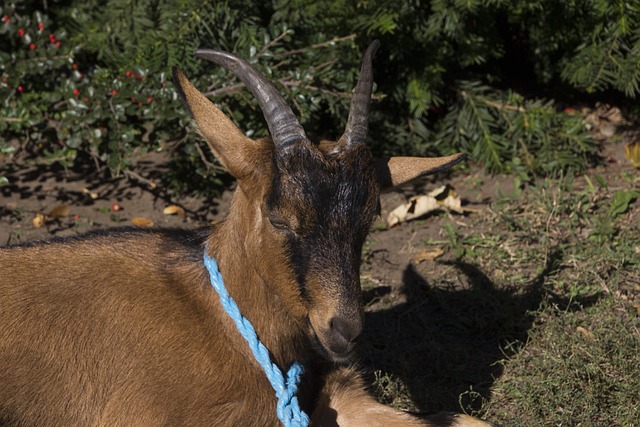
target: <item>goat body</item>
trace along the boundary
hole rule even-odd
[[[296,360],[305,367],[298,398],[315,425],[342,426],[408,425],[486,425],[470,417],[442,415],[427,421],[379,404],[365,391],[357,369],[347,366],[363,326],[364,312],[360,293],[359,271],[361,247],[378,208],[379,190],[451,166],[463,158],[458,155],[442,158],[396,158],[374,163],[365,145],[371,89],[371,60],[378,44],[372,44],[366,54],[345,133],[338,142],[311,142],[274,86],[241,59],[224,52],[198,51],[198,55],[233,70],[257,97],[273,137],[255,141],[246,138],[235,125],[193,86],[180,71],[174,69],[174,81],[199,130],[221,163],[239,180],[227,218],[207,231],[114,229],[0,249],[0,425],[17,426],[245,426],[277,425],[275,396],[269,382],[219,302],[203,263],[204,251],[217,260],[229,292],[269,350],[274,362],[284,371]]]

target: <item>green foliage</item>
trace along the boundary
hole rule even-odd
[[[200,47],[225,49],[246,58],[279,85],[310,134],[332,138],[341,135],[362,52],[369,39],[380,38],[383,46],[375,62],[376,91],[370,132],[374,154],[442,154],[461,149],[489,170],[536,174],[553,174],[585,168],[597,158],[597,142],[589,139],[579,117],[559,112],[553,101],[522,95],[545,87],[564,89],[558,94],[568,97],[612,89],[631,99],[640,92],[640,9],[635,2],[597,0],[508,2],[503,0],[417,0],[398,2],[329,0],[315,1],[291,0],[268,3],[254,1],[143,0],[135,2],[120,0],[71,1],[42,6],[33,2],[5,3],[0,11],[0,73],[0,152],[9,155],[16,142],[43,160],[69,164],[82,156],[117,175],[125,173],[140,152],[166,149],[175,150],[176,169],[195,172],[197,176],[172,175],[170,184],[181,192],[193,188],[188,183],[204,178],[205,188],[220,171],[209,166],[214,161],[189,130],[189,121],[168,80],[171,66],[180,66],[199,88],[203,88],[251,136],[265,135],[265,125],[254,101],[229,72],[195,58],[193,52]]]
[[[528,100],[514,92],[503,93],[472,82],[460,82],[460,97],[440,124],[439,142],[446,147],[458,148],[470,153],[491,172],[522,172],[526,174],[551,175],[573,169],[578,165],[586,164],[597,155],[598,145],[586,134],[583,119],[572,113],[558,113],[550,101]]]

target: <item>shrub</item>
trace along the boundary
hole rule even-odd
[[[221,48],[246,58],[279,85],[310,134],[336,138],[343,127],[362,52],[369,39],[380,38],[384,44],[374,64],[377,87],[370,135],[375,154],[442,154],[462,149],[491,171],[549,174],[584,168],[595,160],[599,143],[590,139],[579,117],[566,114],[540,93],[554,94],[568,101],[582,94],[609,90],[630,101],[640,92],[640,9],[633,2],[596,0],[511,2],[500,0],[387,2],[382,0],[350,2],[342,0],[258,2],[254,0],[203,2],[192,0],[91,0],[82,2],[74,0],[45,9],[36,3],[5,4],[0,12],[0,73],[0,152],[10,153],[16,142],[43,161],[66,163],[88,158],[114,175],[126,174],[135,156],[149,150],[173,150],[178,174],[168,176],[171,187],[188,192],[194,172],[207,186],[219,173],[205,147],[186,129],[191,125],[168,80],[172,65],[181,66],[199,88],[207,88],[214,100],[251,136],[265,135],[265,127],[254,101],[230,74],[192,56],[197,47]]]

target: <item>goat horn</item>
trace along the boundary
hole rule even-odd
[[[298,141],[306,139],[305,133],[291,109],[272,83],[245,61],[227,52],[204,49],[197,49],[196,56],[213,62],[224,67],[238,77],[252,93],[259,103],[275,145],[279,149],[285,149]]]
[[[348,146],[353,144],[364,143],[367,137],[371,96],[373,83],[372,66],[373,57],[380,46],[379,40],[374,40],[367,49],[364,55],[359,76],[358,81],[351,99],[349,116],[345,131],[342,138],[344,143]]]

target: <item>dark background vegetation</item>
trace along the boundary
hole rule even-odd
[[[43,161],[67,165],[86,161],[117,176],[130,173],[129,167],[139,154],[154,150],[171,150],[175,164],[164,180],[175,191],[204,190],[220,179],[220,170],[210,165],[211,159],[202,142],[193,137],[185,111],[177,101],[170,79],[171,66],[180,66],[202,91],[206,92],[251,135],[265,135],[262,117],[251,97],[229,73],[192,55],[197,47],[224,49],[245,58],[278,83],[310,134],[333,138],[343,127],[363,48],[375,37],[383,42],[375,62],[376,91],[371,136],[374,154],[445,154],[461,149],[490,172],[512,172],[523,176],[552,175],[581,170],[598,161],[599,143],[590,138],[581,116],[573,113],[581,105],[603,99],[638,113],[635,98],[640,91],[640,7],[637,1],[579,0],[537,0],[517,2],[503,0],[323,1],[292,1],[108,0],[5,1],[0,11],[0,150],[7,155],[22,149]]]

